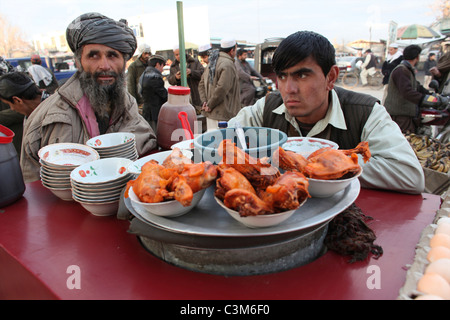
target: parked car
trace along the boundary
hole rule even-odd
[[[74,65],[73,61],[67,59],[62,62],[53,63],[53,60],[49,57],[41,57],[42,64],[41,65],[46,68],[50,69],[54,74],[60,86],[66,81],[74,74],[76,73],[76,69]],[[23,58],[11,58],[5,59],[13,66],[19,70],[24,72],[32,65],[30,56]]]
[[[341,73],[349,72],[353,72],[357,66],[358,61],[362,61],[362,58],[361,58],[354,56],[346,56],[342,57],[337,57],[336,59],[336,63],[339,68]]]

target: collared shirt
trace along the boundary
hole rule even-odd
[[[372,156],[369,162],[364,163],[361,156],[359,160],[364,172],[360,177],[361,186],[368,188],[384,189],[415,194],[423,192],[425,183],[423,170],[413,150],[396,123],[392,121],[384,106],[376,103],[364,127],[361,137],[361,141],[368,141]],[[309,137],[316,137],[323,133],[329,124],[337,128],[347,130],[344,116],[336,93],[333,89],[329,108],[325,117],[319,121],[315,125],[307,135]],[[238,120],[242,126],[262,127],[263,122],[263,114],[265,103],[265,98],[261,98],[254,105],[243,108],[236,117],[228,121],[228,127],[234,127]],[[278,114],[284,114],[286,119],[296,130],[302,136],[299,126],[294,117],[290,116],[284,104],[272,111]]]

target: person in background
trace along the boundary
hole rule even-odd
[[[198,52],[199,51],[198,55],[200,58],[201,64],[205,69],[209,62],[209,57],[210,51],[212,48],[211,44],[209,42],[208,44],[199,46]]]
[[[98,13],[86,13],[75,19],[68,27],[66,31],[66,37],[69,47],[73,51],[78,70],[71,78],[52,95],[40,104],[38,108],[29,116],[24,128],[23,145],[21,160],[21,166],[25,181],[30,182],[40,179],[39,173],[40,169],[38,151],[43,147],[50,144],[67,142],[84,144],[87,140],[102,134],[117,132],[130,132],[135,134],[136,146],[139,156],[143,155],[156,147],[156,137],[148,122],[139,114],[136,99],[126,90],[125,62],[135,53],[137,43],[133,31],[124,24]]]
[[[371,50],[372,49],[367,49],[364,53],[364,61],[362,65],[361,66],[361,75],[360,73],[361,82],[363,86],[367,86],[368,84],[368,76],[371,75],[375,74],[376,70],[376,58],[373,54]]]
[[[139,95],[138,88],[139,80],[142,74],[147,67],[148,61],[151,55],[151,47],[146,43],[140,45],[137,51],[137,56],[136,60],[129,65],[127,73],[127,84],[128,92],[136,99],[138,106],[142,106],[143,102],[143,98]]]
[[[55,76],[51,70],[42,66],[42,61],[39,55],[31,55],[31,61],[32,65],[26,70],[31,76],[40,89],[44,90],[51,94],[53,94],[59,86]]]
[[[410,45],[405,48],[403,52],[404,60],[392,71],[388,86],[388,91],[385,103],[386,109],[393,119],[398,125],[403,133],[415,133],[420,123],[420,116],[419,109],[423,107],[434,107],[438,108],[446,103],[444,97],[439,96],[435,97],[416,80],[416,71],[415,67],[419,60],[420,54],[422,49],[417,45]]]
[[[10,128],[15,134],[13,142],[20,159],[22,142],[24,118],[26,120],[37,107],[43,101],[51,95],[38,87],[34,81],[27,74],[19,72],[12,72],[0,76],[0,100],[11,108],[0,112],[0,124]]]
[[[336,64],[335,49],[328,39],[319,34],[309,31],[299,31],[289,36],[280,43],[273,56],[272,67],[277,76],[279,92],[274,92],[259,100],[252,106],[244,107],[235,118],[229,120],[228,127],[235,127],[238,120],[242,126],[275,128],[291,136],[299,136],[323,138],[336,142],[341,150],[355,148],[361,141],[367,141],[372,155],[366,164],[360,157],[359,162],[363,169],[363,173],[359,178],[362,187],[392,190],[405,193],[420,194],[425,186],[423,169],[409,143],[379,101],[372,96],[343,89],[335,85],[339,75],[339,68]]]
[[[431,71],[432,68],[436,67],[437,63],[436,58],[436,54],[434,53],[429,53],[428,57],[424,64],[424,69],[425,73],[424,80],[424,88],[428,90],[430,90],[429,84],[433,78]]]
[[[439,82],[439,88],[438,93],[446,95],[450,95],[450,43],[446,42],[443,46],[442,53],[440,57],[437,62],[437,65],[430,70],[433,76],[433,78]]]
[[[0,124],[7,127],[14,132],[13,144],[20,158],[20,152],[23,130],[23,122],[24,116],[21,114],[11,109],[10,106],[1,99],[0,100]],[[0,76],[4,75],[8,73],[16,72],[16,69],[6,60],[0,55]]]
[[[244,49],[239,49],[237,52],[237,58],[235,63],[239,78],[241,102],[243,106],[251,105],[255,102],[255,98],[256,88],[253,82],[255,80],[260,80],[263,78],[246,60],[248,55],[248,51]]]
[[[213,51],[210,56],[208,65],[200,82],[199,89],[201,99],[203,102],[202,109],[207,121],[207,130],[217,129],[219,121],[227,121],[236,115],[241,110],[239,79],[236,68],[234,63],[234,59],[236,55],[237,45],[235,39],[221,39],[221,45],[220,52]]]
[[[387,93],[387,89],[390,75],[393,69],[400,64],[403,59],[402,52],[398,49],[398,44],[394,43],[389,45],[388,50],[388,54],[385,61],[382,66],[382,70],[381,71],[384,77],[383,78],[383,82],[382,82],[384,86],[383,97],[382,101],[384,105],[384,103]]]
[[[201,106],[201,101],[198,88],[204,69],[202,65],[198,59],[194,59],[191,55],[186,54],[186,70],[187,84],[191,91],[191,97],[190,95],[191,102],[197,111],[197,114],[200,114]],[[178,46],[175,46],[173,50],[175,60],[172,64],[170,68],[170,74],[168,78],[169,84],[175,86],[181,86],[181,75],[180,66],[181,62],[180,55],[180,51]]]
[[[139,84],[140,89],[140,93],[143,98],[144,103],[143,108],[143,116],[150,124],[154,132],[157,132],[157,121],[161,107],[168,99],[168,94],[163,78],[162,73],[166,62],[165,58],[159,55],[155,55],[150,57],[148,65],[141,77]]]

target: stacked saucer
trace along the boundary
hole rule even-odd
[[[80,203],[83,207],[94,215],[99,216],[107,216],[116,214],[117,212],[122,191],[133,175],[129,173],[126,168],[133,162],[131,160],[123,158],[108,158],[94,161],[80,166],[74,169],[70,174],[70,179],[72,190],[72,196],[75,201]]]
[[[40,149],[38,153],[41,165],[40,172],[41,181],[44,186],[50,190],[57,196],[63,200],[68,201],[72,201],[72,193],[70,179],[71,170],[83,164],[100,159],[99,154],[93,149],[85,145],[73,143],[58,143],[54,144],[48,145]]]
[[[133,133],[123,132],[119,132],[115,133],[111,133],[98,136],[91,139],[86,142],[86,145],[96,150],[99,154],[101,159],[110,158],[124,158],[129,159],[133,161],[139,157],[136,147],[135,135]]]

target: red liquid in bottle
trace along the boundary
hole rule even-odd
[[[157,141],[159,148],[169,150],[173,144],[190,139],[189,137],[186,137],[181,121],[178,116],[180,112],[186,112],[191,130],[194,130],[194,124],[197,118],[195,108],[189,103],[190,89],[186,87],[174,86],[168,88],[168,101],[162,106],[158,117],[157,130]]]

